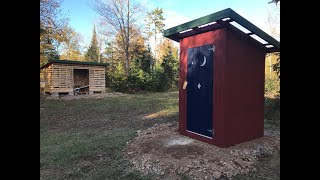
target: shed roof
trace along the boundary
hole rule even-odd
[[[107,66],[110,64],[106,63],[90,62],[79,61],[63,60],[50,60],[50,61],[41,67],[39,68],[42,69],[46,67],[47,67],[53,63],[71,64],[86,65],[101,66]]]
[[[173,40],[179,42],[180,39],[198,34],[203,33],[217,29],[223,28],[227,26],[233,28],[231,29],[236,29],[240,30],[244,33],[249,37],[249,36],[257,41],[265,48],[266,48],[266,52],[280,52],[280,42],[275,39],[244,18],[230,8],[225,9],[212,14],[196,19],[174,27],[164,30],[164,36]]]

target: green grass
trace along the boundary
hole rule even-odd
[[[92,132],[70,133],[53,134],[51,133],[42,133],[40,137],[41,139],[41,154],[47,154],[47,163],[54,165],[57,164],[57,165],[65,163],[76,159],[81,157],[99,153],[104,154],[111,155],[116,152],[120,152],[127,141],[131,139],[135,136],[135,132],[130,129],[125,129],[123,130],[100,131],[97,133]]]
[[[136,137],[136,130],[150,127],[157,123],[162,123],[178,121],[178,92],[167,92],[163,93],[154,93],[132,94],[126,96],[98,99],[83,99],[66,101],[58,100],[47,100],[41,95],[40,100],[40,179],[148,179],[153,179],[158,176],[153,174],[143,175],[136,171],[131,171],[129,162],[124,159],[122,152],[127,142]],[[278,165],[280,156],[275,155],[262,160],[258,166],[259,173],[253,174],[251,179],[255,179],[262,175],[268,177],[272,177],[273,173],[279,170]],[[278,127],[279,121],[277,118],[273,118],[273,113],[278,111],[271,111],[265,121],[266,128],[271,128]],[[180,179],[188,179],[188,176],[181,174]],[[270,109],[272,105],[266,107]],[[241,176],[237,178],[245,178]]]
[[[41,96],[40,103],[40,175],[41,179],[153,179],[154,175],[143,175],[136,171],[129,171],[129,163],[123,158],[122,151],[128,141],[136,137],[136,130],[150,127],[157,123],[177,121],[178,117],[178,92],[169,92],[167,93],[150,93],[129,95],[121,97],[117,97],[100,99],[84,99],[67,101],[55,100],[46,100]],[[149,118],[142,118],[151,114],[157,114]]]

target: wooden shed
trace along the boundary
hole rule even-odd
[[[275,52],[280,51],[280,43],[231,9],[229,8],[224,10],[217,12],[171,28],[164,31],[164,36],[180,43],[179,99],[179,133],[220,147],[226,147],[264,136],[264,79],[265,56],[267,52]]]
[[[60,94],[66,94],[73,95],[81,93],[93,94],[96,93],[105,93],[105,67],[108,65],[104,63],[88,62],[77,61],[61,60],[52,60],[47,63],[40,68],[44,74],[44,93],[54,95],[52,96],[57,96]]]

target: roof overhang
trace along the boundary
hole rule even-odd
[[[244,18],[238,14],[230,8],[228,8],[221,11],[196,19],[174,27],[164,30],[164,36],[175,41],[179,42],[180,39],[191,36],[226,27],[230,27],[231,30],[234,30],[246,35],[249,39],[253,39],[258,42],[260,46],[266,49],[266,52],[280,52],[280,42],[275,39]]]
[[[107,66],[110,64],[106,63],[90,62],[79,61],[63,60],[50,60],[49,62],[39,68],[41,69],[45,68],[54,63],[66,64],[70,64],[85,65],[100,66]]]

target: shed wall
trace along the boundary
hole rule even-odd
[[[53,93],[68,92],[73,92],[74,82],[73,69],[88,69],[89,71],[89,91],[94,92],[92,91],[96,91],[105,92],[105,67],[103,66],[81,65],[65,64],[53,63],[45,69],[46,78],[45,92]]]
[[[225,121],[225,136],[226,146],[234,145],[239,143],[257,138],[263,136],[264,132],[264,79],[265,51],[251,43],[251,42],[242,38],[235,33],[228,30],[226,32],[227,37],[226,60],[223,70],[225,75],[224,82],[224,92],[223,97],[224,101],[223,105],[224,113],[223,121]]]
[[[44,69],[44,80],[45,84],[44,91],[46,92],[50,92],[51,94],[52,84],[52,65],[48,66],[48,67]]]

